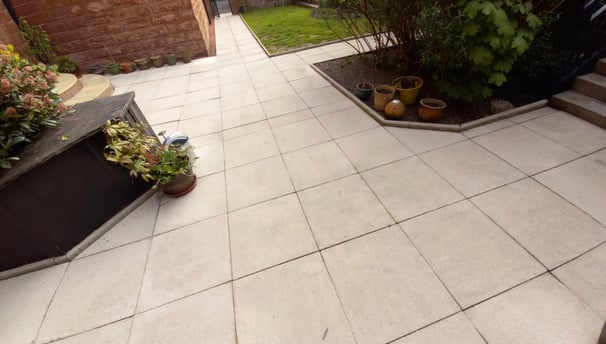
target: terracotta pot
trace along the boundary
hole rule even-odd
[[[371,95],[375,85],[369,82],[361,82],[356,84],[356,88],[354,92],[354,93],[358,98],[362,100],[366,100],[370,98]]]
[[[125,61],[120,63],[120,68],[123,74],[124,73],[130,73],[135,71],[135,65],[134,63],[129,61]]]
[[[403,76],[395,79],[392,83],[396,89],[397,93],[397,97],[407,106],[414,104],[423,85],[423,79],[419,77],[415,76]]]
[[[94,74],[101,75],[104,73],[105,67],[101,65],[97,64],[92,66],[91,65],[88,69],[89,74]]]
[[[375,87],[373,92],[374,96],[374,108],[379,111],[383,111],[388,102],[394,98],[395,92],[395,88],[389,85],[379,85]]]
[[[384,111],[385,113],[385,117],[389,119],[400,119],[404,117],[405,111],[405,105],[398,99],[392,99],[386,106]]]
[[[424,98],[420,100],[419,109],[419,113],[422,119],[426,121],[434,121],[440,119],[443,115],[443,113],[447,106],[446,102],[439,99],[433,98]]]
[[[178,197],[184,195],[188,193],[195,188],[197,181],[197,176],[193,173],[190,174],[175,176],[171,181],[166,184],[162,185],[162,189],[165,194],[172,197]]]

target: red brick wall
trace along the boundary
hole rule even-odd
[[[7,44],[13,44],[16,50],[22,54],[25,47],[25,43],[22,39],[17,25],[12,19],[8,11],[4,5],[0,3],[0,43]]]
[[[61,54],[69,55],[80,67],[85,69],[92,64],[104,64],[111,61],[110,53],[117,62],[171,52],[180,53],[188,49],[192,50],[196,56],[206,56],[214,54],[214,25],[210,25],[206,13],[199,0],[12,0],[13,6],[17,14],[24,17],[31,25],[39,25],[49,34],[52,44],[57,45]]]

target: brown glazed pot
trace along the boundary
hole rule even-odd
[[[124,73],[130,73],[135,71],[135,64],[132,62],[130,61],[120,62],[120,68],[123,74]]]
[[[419,107],[418,111],[421,118],[425,121],[435,121],[439,119],[443,116],[443,113],[447,106],[446,102],[439,99],[433,98],[424,98],[420,100]]]
[[[197,181],[197,176],[193,173],[190,174],[175,176],[171,181],[163,185],[162,189],[165,194],[171,197],[178,197],[184,195],[188,193],[196,187]]]
[[[388,103],[394,98],[395,94],[395,88],[389,85],[379,85],[375,87],[373,92],[374,98],[374,106],[375,110],[383,111]]]

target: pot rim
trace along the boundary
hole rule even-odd
[[[373,83],[365,81],[361,81],[363,82],[358,82],[355,87],[361,90],[368,91],[372,91],[375,87],[375,85]],[[367,85],[371,87],[369,88],[364,88],[360,86],[362,85]]]
[[[374,93],[375,92],[379,89],[387,90],[391,92],[389,93],[394,93],[395,95],[395,87],[394,87],[390,85],[384,84],[379,84],[381,85],[377,85],[374,89]]]
[[[444,101],[440,99],[434,98],[423,98],[420,100],[420,104],[427,108],[439,110],[437,109],[444,109],[447,107],[447,103]],[[425,103],[426,101],[429,102],[441,104],[439,106],[435,106],[429,105]]]

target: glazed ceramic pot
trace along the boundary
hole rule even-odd
[[[361,82],[356,84],[356,88],[354,92],[355,95],[361,100],[365,100],[369,99],[372,93],[375,85],[369,82]]]
[[[406,107],[405,106],[400,99],[392,99],[385,107],[385,117],[389,119],[400,119],[404,117]]]
[[[395,88],[389,85],[379,85],[375,87],[373,92],[374,98],[374,106],[375,110],[382,111],[384,110],[386,105],[394,98],[395,92]]]
[[[392,83],[395,88],[397,93],[397,97],[407,106],[414,104],[423,85],[423,79],[419,77],[415,76],[405,76],[395,79]]]
[[[443,115],[444,111],[447,106],[446,102],[439,99],[433,98],[424,98],[420,100],[419,107],[419,114],[421,118],[425,121],[435,121],[440,119]]]

